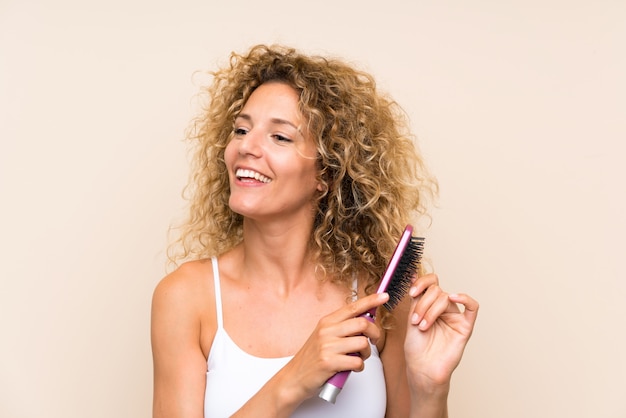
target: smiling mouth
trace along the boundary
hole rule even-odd
[[[248,179],[252,179],[266,184],[271,182],[271,179],[257,172],[251,170],[241,169],[237,169],[235,175],[236,173],[236,177],[240,180]]]

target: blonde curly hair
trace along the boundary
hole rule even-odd
[[[195,118],[187,136],[194,148],[191,177],[184,196],[190,201],[188,220],[180,228],[180,236],[170,247],[169,256],[174,263],[187,259],[205,258],[225,252],[242,241],[243,218],[229,208],[229,180],[224,158],[224,151],[233,134],[234,121],[253,91],[262,84],[271,81],[281,81],[299,92],[299,109],[308,124],[308,130],[317,145],[318,178],[323,190],[316,198],[316,213],[310,243],[312,254],[324,276],[350,287],[354,273],[367,282],[366,291],[370,294],[379,280],[406,224],[426,213],[426,202],[437,193],[437,184],[429,174],[409,132],[407,117],[397,103],[379,92],[372,76],[338,59],[305,55],[289,47],[257,45],[244,54],[232,53],[228,66],[211,73],[212,82],[204,91],[207,102],[201,114]]]

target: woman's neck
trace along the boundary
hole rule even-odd
[[[269,286],[275,287],[278,292],[288,294],[294,288],[315,278],[315,263],[312,257],[310,247],[311,226],[301,223],[288,225],[284,224],[268,224],[250,221],[244,223],[243,240],[238,249],[238,257],[244,277],[257,277],[257,280],[267,280]]]

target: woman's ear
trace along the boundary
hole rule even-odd
[[[327,193],[329,189],[329,185],[320,177],[321,178],[318,178],[317,186],[316,187],[319,192],[323,193]]]

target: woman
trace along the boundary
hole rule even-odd
[[[197,118],[190,136],[196,148],[190,192],[190,218],[182,229],[174,260],[187,260],[158,284],[153,296],[152,339],[154,362],[154,417],[353,417],[447,417],[447,397],[452,373],[459,362],[474,325],[478,303],[465,294],[445,294],[433,273],[416,277],[406,298],[390,313],[380,307],[389,297],[374,292],[405,225],[425,213],[425,198],[436,190],[408,133],[407,124],[399,107],[377,91],[372,77],[338,60],[304,55],[292,49],[258,45],[242,55],[232,54],[229,66],[213,73],[206,112]],[[331,376],[342,370],[354,370],[334,405],[317,397],[320,389]],[[376,324],[357,315],[379,306]]]

